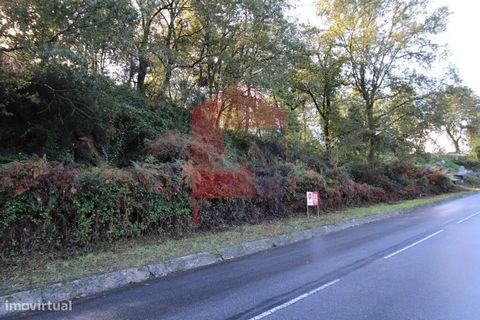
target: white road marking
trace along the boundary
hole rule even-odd
[[[457,222],[457,224],[460,224],[478,215],[480,215],[480,212],[478,212],[476,213],[471,215]]]
[[[444,231],[445,230],[440,230],[436,232],[409,245],[384,257],[384,259],[387,259],[392,257],[402,252],[419,244],[435,236]]]
[[[296,303],[299,301],[304,299],[318,292],[327,288],[340,281],[340,279],[336,279],[317,288],[308,292],[288,301],[288,302],[284,303],[264,312],[261,314],[249,319],[250,320],[259,320],[264,318],[276,312]],[[398,254],[419,244],[445,231],[442,229],[419,240],[407,246],[388,255],[383,258],[388,259]],[[465,218],[456,223],[459,224],[464,222],[480,214],[480,212],[478,212]]]
[[[257,320],[262,319],[278,311],[296,303],[297,302],[306,298],[320,291],[325,289],[334,284],[341,280],[340,279],[336,279],[321,286],[317,288],[299,296],[285,303],[275,307],[262,313],[262,314],[256,316],[248,320]]]

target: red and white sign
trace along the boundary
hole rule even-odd
[[[307,192],[307,206],[318,206],[319,204],[319,193],[317,192]]]

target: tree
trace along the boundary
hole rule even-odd
[[[398,121],[391,118],[392,111],[396,111],[402,108],[412,101],[422,99],[426,95],[419,90],[420,94],[394,103],[385,103],[393,98],[401,97],[401,90],[405,84],[413,85],[418,77],[416,69],[420,66],[428,66],[435,58],[436,45],[431,41],[430,36],[445,30],[445,21],[448,13],[446,8],[440,8],[431,14],[427,14],[426,9],[429,0],[331,0],[319,2],[319,9],[321,17],[327,20],[329,33],[333,35],[336,43],[345,54],[348,60],[348,78],[352,79],[351,86],[361,95],[365,125],[363,132],[368,144],[368,160],[371,165],[375,162],[383,132],[381,125]]]
[[[135,14],[131,9],[127,0],[116,1],[112,0],[98,1],[75,0],[69,1],[42,1],[38,0],[30,1],[21,0],[17,1],[3,1],[0,5],[0,20],[3,24],[0,28],[0,52],[22,65],[25,70],[32,66],[51,63],[56,64],[67,64],[73,68],[75,67],[92,72],[103,72],[106,59],[125,48],[126,41],[131,35],[133,30],[130,26],[135,18]]]
[[[437,128],[444,131],[450,139],[454,146],[456,153],[461,153],[461,141],[466,141],[470,137],[475,137],[478,133],[480,126],[480,99],[470,88],[463,86],[458,86],[450,85],[437,94],[436,105],[435,121]]]
[[[300,92],[303,96],[304,102],[309,101],[313,106],[320,116],[323,133],[323,137],[327,154],[331,154],[332,145],[333,125],[338,112],[335,107],[335,99],[340,87],[344,84],[344,80],[342,76],[342,70],[345,60],[344,56],[336,50],[335,46],[328,34],[320,34],[319,30],[313,29],[307,31],[306,36],[310,39],[315,39],[311,43],[309,48],[305,53],[305,59],[298,67],[297,71],[292,78],[292,85],[293,89]]]
[[[294,48],[295,37],[291,36],[296,30],[285,18],[283,13],[287,6],[287,1],[283,0],[267,1],[221,1],[204,0],[191,2],[195,15],[195,24],[201,25],[201,31],[195,37],[194,45],[189,49],[191,71],[188,76],[193,75],[197,88],[210,98],[236,81],[241,81],[257,88],[271,90],[284,80],[286,72],[290,70],[291,64],[287,61]]]
[[[132,0],[132,6],[137,10],[139,18],[136,27],[137,31],[134,38],[135,50],[132,54],[132,58],[130,67],[131,71],[131,75],[136,74],[136,86],[139,92],[145,95],[145,83],[148,75],[151,71],[155,80],[159,79],[160,85],[152,90],[163,96],[167,96],[171,98],[170,84],[174,70],[183,63],[182,59],[185,55],[191,45],[190,38],[201,30],[192,25],[191,21],[193,17],[191,1],[187,0]]]

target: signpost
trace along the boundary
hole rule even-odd
[[[307,216],[308,218],[310,214],[309,212],[309,208],[310,206],[318,208],[317,209],[317,214],[319,217],[319,193],[317,192],[308,192],[306,193],[307,201]]]

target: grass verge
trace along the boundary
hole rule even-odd
[[[248,225],[231,227],[227,230],[214,233],[203,233],[177,240],[155,240],[133,241],[118,243],[110,250],[91,253],[68,259],[61,259],[51,260],[42,256],[34,257],[20,257],[15,267],[1,268],[0,273],[0,295],[26,289],[42,287],[52,283],[66,281],[94,274],[98,274],[131,267],[141,267],[147,264],[161,262],[169,259],[202,251],[212,251],[224,247],[236,245],[245,242],[327,225],[333,225],[355,219],[403,210],[407,210],[458,198],[472,193],[474,191],[465,191],[426,198],[404,201],[392,204],[380,204],[367,207],[355,208],[324,214],[317,216],[293,218],[273,221],[256,225]]]

